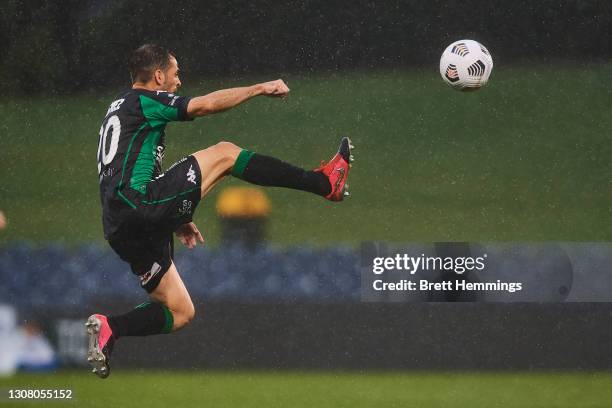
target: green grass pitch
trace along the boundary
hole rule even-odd
[[[257,152],[273,155],[309,169],[332,156],[341,135],[350,135],[356,145],[356,162],[351,175],[351,199],[340,206],[304,193],[278,189],[268,190],[273,206],[270,238],[277,243],[311,242],[320,245],[341,241],[356,244],[364,240],[417,241],[484,241],[612,241],[612,223],[601,222],[612,215],[611,142],[612,117],[609,104],[612,89],[606,86],[612,69],[610,65],[564,67],[520,67],[495,69],[487,88],[470,94],[456,92],[445,86],[434,69],[428,72],[347,73],[330,75],[284,76],[292,90],[288,100],[259,98],[231,111],[185,124],[168,125],[166,167],[181,156],[226,139]],[[0,206],[8,215],[10,226],[0,234],[0,244],[11,239],[76,243],[102,239],[96,165],[99,124],[117,88],[103,95],[92,95],[5,99],[0,105],[3,116],[0,132]],[[201,203],[195,220],[213,245],[219,237],[214,205],[219,189]],[[257,79],[200,81],[185,76],[186,94],[206,93],[216,89],[247,84]],[[224,185],[243,183],[235,180]]]
[[[84,370],[62,372],[52,375],[20,375],[7,379],[0,379],[0,406],[31,407],[51,406],[56,407],[98,407],[145,406],[151,408],[183,407],[222,407],[337,408],[385,407],[462,408],[522,407],[537,408],[583,408],[608,407],[612,398],[611,373],[461,373],[392,372],[381,373],[262,371],[213,372],[199,371],[117,371],[106,380],[98,379]],[[7,399],[8,389],[71,389],[75,398],[71,401],[28,401],[12,402]]]

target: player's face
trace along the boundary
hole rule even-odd
[[[164,74],[165,80],[162,86],[163,90],[167,91],[174,94],[181,85],[181,82],[179,78],[179,69],[177,61],[174,57],[170,57],[170,66]]]

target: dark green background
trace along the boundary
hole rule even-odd
[[[435,66],[442,51],[451,42],[464,38],[472,38],[481,42],[491,50],[499,66],[520,62],[530,65],[544,62],[554,69],[563,61],[607,61],[612,55],[612,3],[604,0],[488,0],[389,0],[382,2],[363,0],[291,0],[282,2],[270,0],[207,2],[184,0],[179,3],[165,0],[66,0],[59,2],[40,0],[4,0],[0,17],[0,78],[4,92],[81,92],[85,89],[108,89],[109,84],[118,85],[129,80],[126,63],[128,53],[144,42],[159,42],[171,48],[181,57],[187,75],[229,78],[244,74],[301,72],[309,75],[320,70],[335,72],[340,70],[421,67]]]
[[[477,93],[464,94],[446,88],[433,66],[426,70],[374,71],[285,77],[292,90],[288,100],[258,98],[232,111],[186,123],[168,125],[166,167],[180,157],[224,139],[311,169],[332,155],[341,135],[350,135],[357,147],[355,154],[357,160],[350,176],[352,199],[338,205],[304,193],[278,189],[267,190],[273,203],[269,238],[278,243],[310,242],[316,245],[367,240],[424,241],[468,240],[479,241],[522,240],[605,241],[612,239],[612,188],[610,133],[611,65],[575,65],[495,68],[489,85]],[[20,97],[4,101],[0,107],[3,114],[0,157],[0,206],[9,217],[10,227],[0,234],[1,243],[15,238],[39,241],[57,240],[73,243],[102,239],[95,156],[100,122],[114,94],[104,93],[32,98]],[[202,202],[195,219],[212,244],[218,242],[219,234],[214,205],[219,188]],[[224,87],[245,85],[271,76],[186,83],[185,94],[200,94]]]
[[[224,139],[311,169],[332,155],[341,136],[349,135],[357,145],[356,164],[349,180],[353,197],[339,206],[303,193],[268,189],[273,205],[269,236],[276,243],[310,242],[316,245],[367,240],[422,241],[470,240],[483,241],[515,240],[594,241],[612,239],[611,223],[612,174],[609,143],[612,58],[612,5],[600,0],[487,1],[397,0],[385,2],[304,0],[207,3],[198,2],[74,0],[48,2],[41,0],[7,0],[0,15],[0,78],[5,96],[0,103],[0,206],[9,216],[9,228],[0,233],[0,244],[12,240],[83,242],[102,239],[95,159],[100,121],[115,94],[130,84],[126,63],[128,53],[143,42],[155,41],[171,47],[178,57],[186,94],[197,95],[223,88],[283,77],[293,91],[286,101],[258,99],[225,114],[168,127],[167,165],[182,156]],[[470,95],[448,90],[437,73],[440,53],[450,42],[463,38],[476,38],[489,48],[496,64],[488,87]],[[202,203],[196,219],[212,243],[218,242],[219,228],[213,212],[218,189]]]

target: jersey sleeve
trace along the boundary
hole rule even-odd
[[[187,114],[187,107],[191,97],[175,95],[171,93],[160,91],[156,91],[140,95],[140,101],[143,113],[145,117],[153,127],[175,121],[181,121],[194,120]]]

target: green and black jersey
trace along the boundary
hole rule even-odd
[[[123,208],[135,208],[132,197],[139,194],[146,195],[147,184],[161,173],[165,145],[164,140],[166,123],[173,121],[190,120],[187,113],[187,106],[190,98],[162,91],[151,91],[140,89],[132,89],[120,95],[110,105],[100,129],[100,136],[97,155],[101,201],[103,209],[103,223],[106,238],[117,230],[121,221]]]

